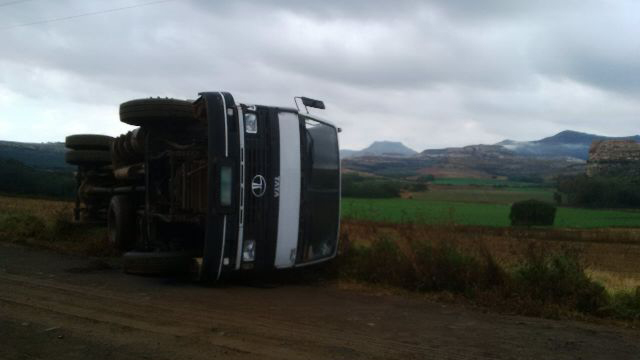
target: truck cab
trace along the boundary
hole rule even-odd
[[[217,278],[227,271],[240,270],[283,269],[308,265],[329,260],[336,256],[340,213],[340,164],[337,127],[332,123],[294,108],[274,107],[256,105],[236,104],[229,93],[202,93],[195,107],[204,107],[209,125],[209,187],[218,190],[211,192],[204,246],[202,269],[204,276]]]
[[[339,129],[333,123],[308,113],[308,107],[325,108],[322,102],[307,98],[298,98],[307,111],[296,108],[240,104],[228,92],[202,92],[196,101],[182,101],[171,99],[141,99],[123,103],[120,109],[120,120],[139,127],[113,140],[109,148],[110,164],[73,161],[78,167],[78,199],[75,213],[79,222],[85,213],[108,221],[109,240],[124,252],[125,272],[146,273],[149,269],[142,264],[152,264],[152,269],[158,269],[158,263],[191,264],[201,281],[216,281],[233,272],[251,272],[300,267],[328,261],[337,255],[340,217],[340,160],[338,140]],[[78,152],[87,151],[87,146],[78,146],[77,134],[67,158],[84,159]],[[92,183],[96,173],[102,173],[100,183]]]

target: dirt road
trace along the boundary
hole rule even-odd
[[[262,288],[237,285],[209,288],[173,280],[127,276],[93,260],[56,254],[0,243],[0,359],[265,359],[518,359],[640,359],[640,332],[577,322],[546,320],[484,313],[457,306],[449,306],[397,296],[364,294],[328,286],[283,285],[273,288]]]

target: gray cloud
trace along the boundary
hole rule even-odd
[[[244,102],[289,105],[293,96],[303,94],[324,99],[328,105],[325,115],[344,127],[342,142],[347,147],[362,147],[377,139],[401,140],[416,148],[499,141],[504,138],[531,139],[569,128],[612,135],[634,134],[640,107],[636,100],[640,84],[638,5],[630,1],[597,2],[593,1],[447,1],[263,1],[251,0],[215,2],[179,0],[172,2],[68,21],[0,31],[0,138],[26,140],[60,140],[67,131],[93,131],[115,133],[126,128],[116,122],[117,104],[130,98],[159,95],[192,98],[201,90],[228,89]],[[36,0],[0,9],[0,22],[9,25],[139,3],[143,0],[115,0],[109,3],[66,0],[54,3]],[[91,114],[87,128],[81,119],[80,112]],[[68,126],[50,126],[51,121]],[[50,130],[28,131],[24,128]]]

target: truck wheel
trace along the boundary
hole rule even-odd
[[[185,274],[191,269],[193,258],[189,252],[139,252],[133,251],[123,254],[123,264],[124,272],[129,274],[144,275],[164,275]]]
[[[65,155],[65,161],[69,164],[79,166],[99,166],[106,165],[111,163],[111,155],[109,151],[101,150],[70,150]]]
[[[126,102],[120,105],[120,120],[125,123],[136,126],[147,126],[173,124],[178,124],[195,121],[194,111],[192,103],[187,101],[174,99],[151,98],[149,99],[139,99]]]
[[[109,242],[117,249],[123,251],[130,250],[134,247],[137,232],[136,221],[136,216],[135,209],[130,199],[126,196],[123,195],[113,196],[110,202],[107,215]]]
[[[77,135],[71,135],[66,137],[65,144],[67,148],[75,150],[104,150],[108,151],[114,138],[109,136],[103,135],[79,134]]]

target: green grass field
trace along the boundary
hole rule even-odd
[[[404,199],[361,199],[345,198],[342,202],[342,214],[343,218],[392,222],[412,222],[430,224],[447,224],[497,226],[510,226],[509,219],[510,205],[506,203],[491,203],[433,200],[427,194],[424,198]],[[555,224],[556,227],[586,228],[615,227],[640,227],[640,211],[608,210],[598,210],[558,207]]]
[[[498,204],[512,204],[513,202],[530,199],[553,202],[553,196],[554,190],[550,188],[532,188],[528,187],[518,188],[495,188],[488,186],[431,186],[432,190],[430,191],[411,194],[414,200],[445,202],[460,202],[475,203]]]
[[[494,179],[472,178],[438,178],[431,182],[432,184],[441,185],[464,186],[475,186],[518,187],[535,187],[542,185],[528,182],[506,180],[502,179]]]

